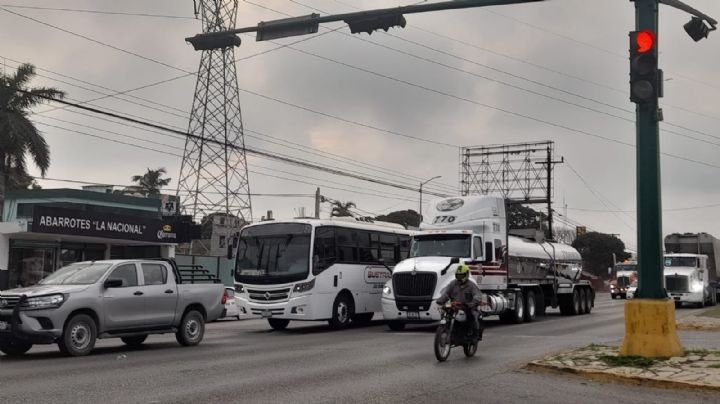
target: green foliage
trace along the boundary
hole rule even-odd
[[[659,360],[655,358],[649,358],[638,356],[622,356],[602,355],[597,358],[607,365],[611,367],[627,367],[648,368],[654,364]]]
[[[166,186],[171,182],[171,178],[161,178],[166,172],[165,168],[161,168],[154,170],[148,168],[146,173],[142,175],[136,175],[131,178],[132,182],[136,183],[138,188],[137,191],[145,196],[158,196],[162,187]]]
[[[529,207],[517,204],[507,205],[506,213],[509,229],[520,229],[539,228],[538,223],[542,223],[547,221],[547,216],[545,213],[537,211]]]
[[[416,211],[412,210],[405,210],[401,211],[395,211],[385,215],[376,216],[375,220],[380,221],[395,223],[402,225],[406,227],[418,227],[421,221],[421,216]]]
[[[583,259],[583,269],[593,274],[604,278],[608,278],[607,268],[613,266],[613,252],[619,262],[626,259],[630,258],[630,254],[626,253],[624,243],[615,236],[608,234],[593,232],[589,232],[585,234],[578,236],[572,244],[580,253]]]

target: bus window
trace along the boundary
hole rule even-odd
[[[366,263],[374,263],[378,261],[375,257],[376,254],[373,254],[371,247],[371,237],[372,233],[365,231],[357,231],[358,249],[359,262]]]
[[[395,250],[395,246],[397,243],[397,237],[393,234],[380,234],[380,257],[387,263],[396,263]]]
[[[317,275],[330,266],[336,261],[335,238],[335,233],[334,228],[330,227],[316,227],[313,257],[313,274]]]
[[[357,261],[357,235],[354,230],[339,228],[336,231],[336,237],[337,257],[339,262],[345,262],[349,263]]]
[[[373,256],[373,262],[378,262],[381,256],[380,255],[380,237],[379,233],[375,232],[371,232],[370,235],[370,240],[371,252]]]
[[[407,259],[409,256],[410,249],[411,237],[406,235],[400,235],[399,238],[399,249],[400,255],[398,259],[398,263],[401,260]]]

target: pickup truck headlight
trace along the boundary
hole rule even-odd
[[[385,285],[383,289],[383,295],[390,296],[392,295],[392,290],[390,286],[389,285]]]
[[[312,281],[301,283],[295,284],[294,289],[293,287],[293,292],[298,293],[306,292],[311,290],[314,287],[315,279],[311,280]]]
[[[32,297],[28,298],[22,306],[22,310],[31,310],[42,309],[55,308],[61,306],[65,300],[65,296],[61,294],[57,294],[53,295],[41,296],[36,297]]]

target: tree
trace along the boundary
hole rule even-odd
[[[412,210],[405,210],[401,211],[395,211],[385,215],[376,216],[375,220],[387,222],[396,223],[402,225],[406,227],[418,227],[421,221],[421,216],[416,211]]]
[[[556,241],[562,243],[570,245],[575,241],[576,237],[576,231],[574,228],[560,227],[554,227],[554,237]]]
[[[507,206],[506,212],[508,223],[508,228],[513,229],[519,229],[538,228],[538,223],[547,222],[547,216],[545,213],[537,211],[529,207],[517,204],[512,204]]]
[[[331,216],[336,217],[341,217],[354,216],[349,209],[357,207],[355,203],[349,201],[345,203],[338,201],[331,201],[332,206]]]
[[[583,235],[577,236],[572,246],[578,250],[582,256],[584,269],[593,274],[601,277],[607,279],[609,276],[607,268],[613,266],[613,252],[618,260],[622,261],[630,257],[630,254],[626,253],[624,243],[618,238],[613,235],[595,232],[589,232]]]
[[[160,189],[165,186],[166,186],[171,182],[171,178],[161,178],[163,174],[166,174],[166,169],[161,167],[156,170],[152,170],[148,168],[146,173],[142,175],[136,175],[131,178],[132,182],[137,183],[138,192],[145,196],[156,196],[160,194]]]
[[[17,186],[18,181],[22,183],[23,177],[28,177],[26,160],[29,156],[40,170],[42,177],[46,174],[50,164],[50,153],[48,144],[42,134],[28,117],[30,109],[47,100],[42,97],[63,98],[65,93],[55,88],[41,87],[28,88],[28,84],[35,75],[35,67],[30,64],[21,64],[14,75],[0,75],[0,217],[2,217],[2,211],[6,189]],[[10,176],[15,176],[15,182],[11,182]]]

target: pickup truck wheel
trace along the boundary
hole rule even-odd
[[[97,336],[97,327],[94,320],[89,316],[85,314],[77,314],[67,321],[63,330],[63,334],[58,344],[62,353],[69,356],[85,356],[91,353],[94,348]]]
[[[125,337],[121,337],[122,342],[129,346],[134,347],[135,347],[139,346],[143,344],[147,338],[147,334],[142,336]]]
[[[7,340],[0,340],[0,351],[4,353],[9,356],[15,357],[16,356],[21,356],[31,349],[32,344],[27,342],[15,339],[11,339]]]
[[[290,320],[284,319],[276,319],[270,318],[269,317],[268,322],[272,329],[277,330],[279,331],[284,330],[288,327]]]
[[[205,324],[203,315],[199,312],[195,310],[189,310],[183,317],[179,329],[175,335],[178,343],[184,346],[191,346],[198,345],[202,340],[204,336]]]

